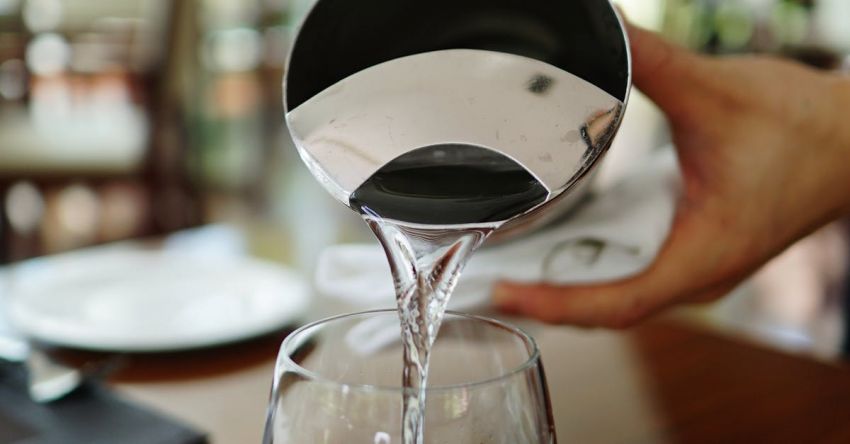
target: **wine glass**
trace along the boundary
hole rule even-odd
[[[312,323],[297,330],[284,340],[277,361],[264,438],[264,444],[343,443],[360,444],[401,444],[402,410],[402,351],[398,316],[395,310],[381,310],[339,316]],[[537,345],[531,337],[519,329],[499,321],[477,316],[447,312],[432,352],[424,427],[424,443],[554,444],[556,440],[545,376]]]

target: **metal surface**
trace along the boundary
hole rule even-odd
[[[61,399],[75,390],[84,380],[83,374],[80,370],[57,362],[37,346],[11,331],[0,332],[0,360],[22,364],[27,372],[28,390],[31,399],[40,403],[48,403]]]
[[[567,2],[545,1],[477,0],[424,2],[379,0],[352,2],[344,0],[319,0],[302,24],[290,55],[284,92],[288,123],[299,153],[314,175],[336,199],[347,205],[350,195],[374,173],[405,154],[421,148],[445,144],[467,144],[490,149],[529,171],[550,192],[542,208],[566,194],[577,194],[609,146],[621,122],[630,89],[630,54],[622,23],[609,2],[592,0]],[[539,208],[532,212],[535,220],[548,211]],[[463,160],[463,151],[449,154]],[[574,202],[575,195],[563,200]]]

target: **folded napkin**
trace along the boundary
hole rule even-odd
[[[557,284],[583,284],[617,280],[637,274],[650,265],[667,237],[674,215],[680,180],[674,150],[667,147],[651,154],[627,176],[606,189],[598,191],[568,218],[533,234],[495,246],[486,246],[474,254],[463,274],[449,304],[451,310],[470,309],[487,303],[493,283],[503,279],[522,282],[547,282]],[[331,246],[321,253],[317,267],[315,285],[319,294],[363,309],[394,306],[394,290],[387,259],[376,241],[371,244],[354,244]]]

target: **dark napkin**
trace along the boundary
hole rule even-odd
[[[89,383],[65,398],[47,405],[37,404],[29,399],[26,387],[26,376],[23,368],[18,365],[0,363],[0,444],[203,444],[208,441],[202,434],[161,415],[121,399],[102,385]]]

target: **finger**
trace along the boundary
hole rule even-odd
[[[493,299],[498,309],[514,314],[531,317],[546,322],[591,327],[626,328],[631,326],[661,309],[660,299],[648,299],[641,294],[631,293],[627,290],[610,287],[565,287],[542,284],[529,285],[506,282],[501,282],[494,288]]]
[[[581,298],[577,292],[578,288],[550,286],[544,285],[526,286],[513,284],[506,282],[499,283],[494,290],[493,298],[499,308],[503,311],[511,314],[535,317],[546,322],[559,323],[569,323],[576,326],[585,327],[601,327],[624,328],[635,324],[663,309],[679,303],[684,304],[702,305],[715,302],[727,296],[741,283],[737,279],[707,287],[679,300],[677,298],[661,299],[663,302],[633,316],[619,319],[612,313],[618,313],[624,307],[617,307],[613,310],[598,306],[594,308],[599,311],[594,315],[587,316],[585,307],[583,315],[570,317],[563,308],[570,303],[559,300],[556,307],[552,303],[552,298]],[[509,296],[521,292],[523,298],[529,298],[518,304]],[[551,291],[556,294],[547,295]],[[577,303],[579,306],[587,304]]]
[[[626,328],[634,325],[662,310],[676,304],[688,304],[701,305],[715,302],[729,294],[736,286],[726,284],[709,288],[681,300],[660,298],[659,303],[649,306],[644,310],[639,310],[628,313],[624,303],[634,303],[634,299],[624,295],[614,306],[606,307],[597,300],[590,303],[586,300],[581,302],[581,289],[577,288],[550,286],[544,284],[528,286],[503,282],[498,284],[494,290],[493,298],[500,310],[510,314],[528,316],[550,323],[567,323],[575,326],[588,327]],[[524,300],[519,303],[510,298],[502,299],[508,295],[521,293]],[[570,297],[576,309],[567,308],[571,305]]]
[[[737,287],[738,283],[725,283],[714,286],[688,297],[685,302],[693,304],[706,304],[718,301],[720,299],[728,295]]]

